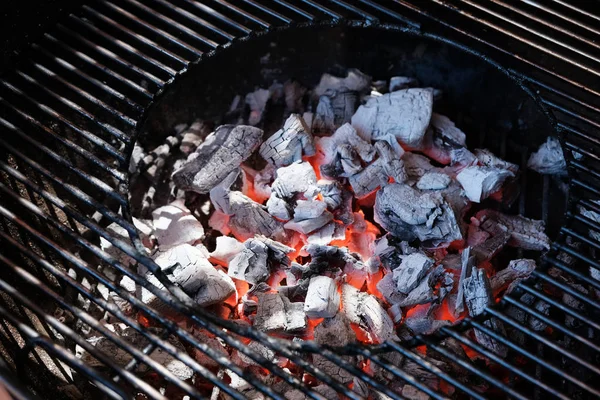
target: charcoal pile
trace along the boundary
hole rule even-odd
[[[295,82],[285,82],[238,98],[220,121],[199,121],[189,126],[180,126],[155,150],[136,146],[131,166],[133,177],[150,183],[141,194],[132,194],[136,223],[147,228],[143,235],[146,250],[165,274],[195,302],[218,316],[250,325],[273,336],[337,346],[359,342],[376,344],[388,341],[403,341],[484,313],[485,309],[536,269],[534,258],[551,247],[542,221],[505,213],[503,191],[513,191],[520,168],[485,149],[467,148],[467,135],[450,118],[436,112],[436,99],[444,94],[433,88],[420,87],[415,79],[395,76],[383,85],[357,70],[350,70],[345,78],[326,74],[312,91]],[[312,363],[344,384],[350,384],[354,377],[319,355],[312,355]],[[540,171],[550,162],[552,171],[563,167],[553,147],[534,155],[530,165]],[[127,278],[113,277],[151,307],[170,313],[150,291],[137,289]],[[204,340],[244,368],[252,366],[244,357],[209,335]],[[485,333],[474,331],[476,342],[503,358],[508,350]],[[280,129],[270,133],[265,127],[273,124],[266,120],[275,108],[283,113]],[[192,373],[160,356],[156,359],[187,379]],[[408,369],[419,369],[412,361],[391,356],[390,363]],[[492,330],[505,335],[503,323],[492,318],[483,323]],[[448,338],[443,344],[451,352],[465,355],[462,346]],[[408,398],[423,398],[408,386],[395,388]],[[165,288],[151,273],[141,269],[137,271],[159,288]],[[246,382],[230,371],[224,371],[242,391]],[[356,382],[353,387],[367,397],[381,398]],[[373,367],[376,378],[394,385],[391,377]],[[347,360],[360,366],[358,358],[348,355]],[[431,359],[443,369],[443,361]],[[423,371],[424,382],[431,378]]]

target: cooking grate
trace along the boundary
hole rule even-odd
[[[593,252],[600,251],[600,244],[590,232],[600,232],[600,224],[579,212],[580,207],[600,213],[600,206],[592,201],[600,198],[600,107],[598,44],[597,16],[589,2],[574,2],[434,0],[430,1],[205,0],[100,0],[86,3],[44,36],[27,59],[0,81],[0,170],[0,258],[4,271],[0,276],[0,350],[5,360],[3,379],[16,397],[67,397],[75,382],[79,392],[99,390],[113,397],[130,397],[138,391],[153,399],[167,397],[131,372],[141,362],[189,396],[200,397],[199,386],[180,381],[173,374],[147,356],[158,347],[187,363],[197,374],[235,398],[244,398],[217,375],[163,340],[173,333],[188,347],[195,348],[241,376],[267,396],[282,398],[266,385],[190,335],[188,331],[152,311],[92,267],[99,264],[113,266],[206,329],[312,398],[317,397],[310,389],[221,328],[264,343],[351,399],[359,396],[315,369],[302,356],[303,352],[318,352],[394,399],[397,395],[339,357],[344,354],[358,354],[436,399],[448,396],[441,390],[430,389],[415,372],[397,368],[384,361],[385,354],[396,352],[471,398],[483,398],[476,385],[486,385],[494,389],[485,396],[585,398],[599,396],[599,304],[590,291],[600,290],[600,282],[591,277],[590,268],[600,269]],[[262,31],[300,23],[356,19],[371,24],[397,24],[403,28],[441,36],[486,55],[508,69],[527,88],[540,97],[564,142],[570,175],[568,218],[536,276],[478,319],[468,319],[453,328],[444,328],[434,337],[416,337],[411,343],[324,350],[311,343],[284,343],[260,333],[222,321],[181,299],[173,286],[171,296],[153,288],[93,244],[101,237],[154,272],[153,262],[139,251],[142,246],[127,212],[128,158],[147,112],[166,85],[204,55],[232,41]],[[134,350],[74,303],[80,295],[142,333],[150,343],[142,351]],[[123,369],[98,353],[72,328],[84,324],[133,354],[135,361]],[[86,282],[100,282],[157,321],[167,330],[154,334],[94,292]],[[439,344],[442,337],[451,337],[494,361],[490,368],[462,360]],[[504,360],[476,343],[464,332],[477,327],[509,348],[512,355]],[[453,368],[464,368],[480,380],[462,383],[451,370],[441,370],[423,356],[424,349],[449,359]],[[481,322],[491,315],[523,334],[525,346],[493,332]],[[110,378],[79,361],[69,349],[77,343],[93,354],[111,373]],[[544,322],[550,328],[538,333],[515,319],[515,309]],[[524,293],[550,304],[550,315],[543,314],[521,299]],[[113,221],[126,229],[133,242],[125,243],[104,228]],[[544,180],[543,218],[552,213],[548,205],[550,178]],[[567,325],[564,317],[571,317],[577,322]],[[565,295],[579,302],[564,302]]]

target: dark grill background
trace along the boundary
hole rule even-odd
[[[243,331],[214,317],[173,296],[157,292],[174,308],[193,317],[195,323],[218,335],[289,381],[282,369],[247,350],[236,338],[219,330],[224,325],[236,332],[267,344],[352,399],[357,395],[315,370],[295,351],[318,352],[337,362],[388,395],[399,397],[338,357],[345,352],[359,354],[390,369],[390,373],[436,398],[444,397],[403,370],[387,365],[380,354],[399,352],[470,397],[483,397],[472,387],[484,381],[492,388],[490,396],[524,398],[584,398],[599,397],[599,305],[591,291],[600,289],[600,282],[590,278],[589,267],[600,268],[593,252],[600,251],[600,244],[589,236],[589,229],[600,232],[600,225],[577,212],[579,205],[600,213],[600,206],[591,201],[600,198],[600,107],[599,18],[591,1],[431,1],[205,0],[114,0],[84,2],[43,35],[20,62],[0,80],[0,295],[0,351],[3,356],[3,379],[17,397],[63,398],[68,383],[77,382],[80,391],[126,397],[140,391],[155,399],[162,395],[131,372],[137,365],[118,368],[109,359],[98,357],[111,373],[102,375],[76,359],[68,349],[86,342],[69,327],[84,322],[121,346],[120,339],[73,305],[79,293],[146,334],[150,344],[143,352],[127,347],[142,362],[195,398],[200,395],[194,386],[178,380],[146,356],[157,347],[178,354],[162,340],[172,333],[188,346],[213,354],[181,328],[149,310],[168,330],[157,335],[142,329],[138,323],[123,315],[81,283],[83,276],[121,292],[93,268],[96,264],[122,266],[94,245],[101,236],[152,269],[153,263],[135,250],[142,247],[129,220],[126,197],[128,156],[155,96],[182,71],[205,54],[233,40],[261,31],[298,23],[352,19],[374,24],[391,24],[444,37],[488,56],[518,77],[524,87],[539,95],[563,140],[564,148],[584,156],[576,161],[568,150],[570,197],[566,222],[536,275],[479,320],[467,320],[453,328],[443,328],[437,337],[419,337],[405,345],[388,344],[376,347],[326,350],[311,344],[284,344],[252,330]],[[443,336],[453,337],[496,362],[492,369],[458,359],[437,344]],[[479,377],[480,381],[463,384],[450,372],[441,370],[425,360],[417,345],[442,354]],[[464,331],[474,327],[488,333],[512,349],[510,358],[501,359],[475,343]],[[491,315],[523,333],[527,345],[521,346],[488,330],[481,321]],[[507,314],[510,305],[544,321],[551,329],[536,333]],[[240,399],[216,374],[178,353],[196,372]],[[552,305],[547,317],[519,300],[525,292]],[[104,228],[115,220],[132,235],[132,244],[114,237]],[[268,386],[244,374],[263,393],[280,399]],[[580,307],[572,308],[561,301],[565,293],[580,301]],[[288,383],[314,397],[308,388],[292,379]],[[568,264],[556,257],[560,250],[574,259]],[[133,295],[122,294],[137,307],[145,308]],[[222,366],[237,371],[228,359],[217,359]],[[564,325],[566,315],[576,318],[575,327]],[[589,293],[579,291],[564,280],[584,286]],[[550,266],[562,271],[562,277],[547,273]],[[58,304],[66,311],[61,315],[53,315]],[[584,244],[576,249],[571,240]],[[124,218],[116,212],[122,206]]]

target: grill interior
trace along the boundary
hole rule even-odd
[[[340,47],[330,55],[346,62],[357,51],[368,69],[384,68],[380,53],[364,51],[375,38],[389,45],[385,54],[391,59],[426,40],[425,61],[440,65],[438,36],[453,46],[470,48],[499,64],[518,84],[503,85],[509,78],[488,66],[472,73],[499,76],[490,89],[501,97],[519,98],[501,119],[493,101],[486,103],[497,121],[526,119],[530,125],[525,144],[534,148],[555,128],[562,139],[569,168],[569,203],[565,206],[559,195],[561,182],[545,176],[535,188],[527,177],[522,182],[528,196],[517,205],[550,223],[556,239],[543,264],[531,278],[483,316],[408,343],[324,350],[311,343],[286,343],[217,319],[180,297],[176,287],[170,295],[156,290],[156,294],[178,311],[192,316],[194,324],[216,334],[313,399],[315,394],[308,385],[290,378],[280,367],[247,349],[238,337],[220,328],[263,343],[351,399],[358,395],[313,368],[302,354],[318,352],[394,399],[400,396],[349,364],[340,356],[353,353],[387,369],[393,376],[437,399],[448,396],[443,387],[432,388],[407,368],[397,368],[385,359],[396,352],[455,390],[454,398],[484,398],[477,388],[484,384],[491,388],[484,396],[526,398],[590,398],[598,396],[598,294],[600,283],[590,275],[590,268],[600,269],[595,253],[600,247],[593,234],[600,231],[600,224],[580,213],[580,207],[600,213],[596,200],[600,198],[598,161],[599,89],[595,83],[600,70],[595,56],[594,14],[583,4],[494,1],[484,6],[470,2],[272,1],[113,0],[86,3],[47,33],[23,62],[0,81],[0,169],[0,260],[4,266],[0,278],[0,347],[4,382],[16,397],[71,398],[76,391],[87,397],[130,397],[143,392],[147,398],[201,397],[203,385],[212,383],[234,398],[245,398],[230,388],[217,371],[204,367],[163,340],[174,334],[187,346],[206,353],[225,368],[240,370],[175,323],[148,309],[133,296],[113,285],[95,266],[108,265],[121,270],[142,286],[145,282],[97,247],[100,236],[154,271],[154,263],[139,251],[142,246],[130,221],[128,201],[128,159],[135,140],[158,141],[173,121],[188,121],[198,116],[188,104],[191,97],[212,107],[197,107],[207,115],[223,107],[233,96],[204,97],[206,93],[237,92],[260,83],[260,69],[224,69],[237,58],[258,57],[274,37],[280,45],[276,51],[287,57],[289,65],[273,65],[315,81],[323,70],[312,66],[308,72],[292,67],[302,54],[292,52],[327,36],[333,43],[343,31],[354,48]],[[136,360],[123,369],[99,354],[99,370],[84,364],[72,355],[76,343],[85,348],[85,340],[75,332],[83,323],[133,353]],[[82,310],[80,295],[145,335],[149,343],[141,352],[133,349]],[[155,333],[125,315],[95,292],[93,284],[100,281],[164,326]],[[146,356],[159,347],[192,367],[201,379],[184,383]],[[501,126],[496,140],[482,134],[474,137],[502,155],[513,155],[520,165],[518,135],[503,135]],[[468,333],[472,327],[482,330],[510,348],[510,356],[503,360],[476,343]],[[492,361],[478,364],[458,358],[439,343],[445,337],[452,337]],[[155,371],[156,381],[172,381],[177,393],[162,393],[132,372],[141,364]],[[396,68],[422,75],[422,81],[444,88],[443,78],[430,74],[422,60],[409,60]],[[496,334],[482,323],[492,315],[523,336],[521,343]],[[274,398],[283,398],[251,374],[238,372],[260,392]],[[550,305],[549,315],[542,314],[522,299],[525,293]],[[546,330],[534,331],[519,320],[518,312],[548,324]],[[131,241],[120,239],[104,228],[116,221],[131,235]],[[352,29],[341,29],[346,18],[372,27],[353,37]],[[426,360],[423,353],[444,358],[453,367],[444,371]],[[484,65],[476,57],[457,52],[453,63]],[[451,368],[465,368],[475,379],[461,382]],[[451,80],[449,93],[459,94],[460,82]],[[400,35],[412,39],[392,46]],[[474,121],[475,132],[489,132]],[[543,110],[521,88],[533,94]],[[274,64],[280,63],[283,57],[271,57]],[[321,59],[322,66],[332,64],[330,59]],[[225,71],[216,80],[212,71]],[[314,22],[317,26],[290,27]],[[230,49],[218,50],[233,41]],[[566,295],[577,302],[565,302]]]

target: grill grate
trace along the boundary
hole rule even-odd
[[[600,207],[592,201],[600,198],[600,142],[599,74],[597,15],[587,2],[493,0],[484,3],[467,0],[397,1],[277,0],[99,0],[83,5],[42,38],[26,61],[0,81],[1,169],[0,190],[0,258],[5,272],[0,275],[0,350],[7,361],[3,381],[18,399],[28,396],[15,383],[14,374],[41,398],[58,384],[45,373],[26,372],[51,370],[64,388],[82,376],[110,397],[131,397],[132,391],[144,392],[150,399],[167,396],[130,372],[142,363],[192,397],[201,397],[197,387],[177,379],[172,373],[147,356],[157,347],[187,363],[199,375],[236,399],[244,397],[225,383],[221,377],[163,340],[171,334],[241,376],[268,397],[283,398],[264,383],[222,357],[183,328],[144,306],[136,297],[111,282],[95,265],[113,266],[180,312],[193,316],[193,322],[224,340],[311,398],[318,398],[310,389],[221,328],[265,344],[317,378],[352,399],[360,397],[305,361],[301,354],[317,352],[393,399],[399,396],[341,358],[345,354],[359,355],[435,399],[446,398],[442,390],[433,390],[409,371],[392,366],[384,357],[394,351],[471,398],[485,398],[472,383],[462,383],[449,371],[443,371],[423,357],[423,348],[452,361],[451,366],[466,369],[485,384],[513,398],[585,398],[600,395],[597,383],[600,328],[598,321],[600,303],[577,287],[600,291],[600,283],[590,276],[589,267],[600,269],[600,263],[591,254],[600,250],[600,244],[589,231],[600,234],[600,224],[578,212],[580,207],[600,213]],[[218,319],[180,298],[176,287],[171,287],[172,295],[153,288],[95,245],[94,238],[101,237],[154,272],[152,261],[139,252],[142,246],[129,219],[126,199],[128,158],[145,115],[162,89],[204,54],[255,32],[298,23],[355,19],[373,23],[394,24],[439,35],[484,54],[509,69],[527,89],[538,95],[554,120],[567,152],[570,181],[567,220],[535,278],[526,282],[482,317],[495,317],[523,334],[527,347],[494,333],[479,319],[468,319],[453,328],[444,328],[434,337],[416,337],[411,343],[324,350],[311,343],[287,343]],[[101,355],[71,328],[70,319],[89,326],[120,347],[125,343],[75,303],[80,295],[141,333],[150,342],[142,352],[126,346],[136,360],[123,369]],[[100,282],[162,325],[164,331],[155,335],[86,286],[83,280]],[[495,362],[490,368],[461,359],[439,344],[442,337],[451,337]],[[515,357],[503,359],[473,341],[466,332],[475,327],[509,347]],[[84,347],[112,372],[112,379],[98,373],[67,350],[75,344]],[[537,333],[519,322],[509,311],[517,309],[552,328]],[[524,293],[551,306],[549,317],[521,300]],[[133,238],[131,243],[118,239],[105,227],[115,221]],[[576,309],[563,301],[566,295],[580,301]],[[575,321],[570,327],[563,322],[565,315]],[[58,304],[64,315],[50,314]],[[561,255],[567,254],[574,262],[568,263]],[[575,247],[574,242],[584,243],[585,249]],[[545,205],[544,218],[552,212]],[[79,385],[80,392],[93,389]]]

